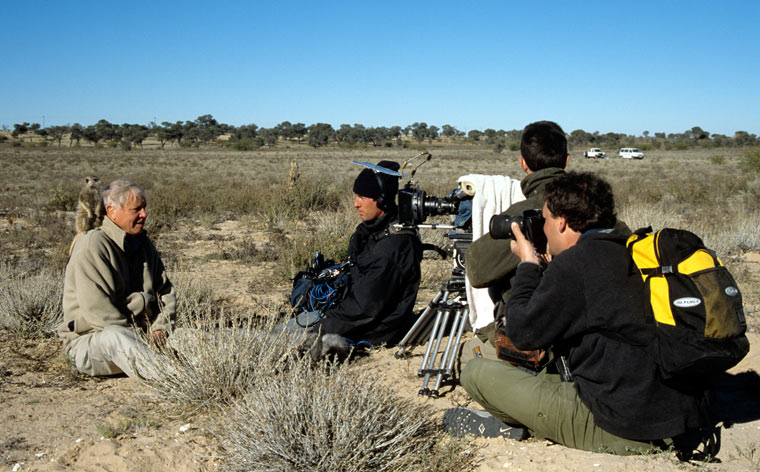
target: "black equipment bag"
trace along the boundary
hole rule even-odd
[[[308,311],[321,313],[338,303],[346,296],[350,282],[350,266],[348,262],[337,264],[332,260],[324,260],[321,254],[316,251],[314,264],[310,267],[297,273],[293,280],[293,287],[290,298],[290,303],[293,308],[294,315],[303,311]]]

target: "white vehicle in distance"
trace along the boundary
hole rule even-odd
[[[643,159],[644,155],[640,149],[636,148],[620,148],[618,152],[618,157],[626,159]]]
[[[599,158],[603,159],[607,158],[606,153],[605,155],[604,151],[599,148],[591,148],[584,152],[584,157],[587,158]]]

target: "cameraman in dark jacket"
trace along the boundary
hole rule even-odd
[[[544,372],[536,376],[503,362],[473,358],[462,372],[461,382],[470,395],[495,417],[510,425],[524,425],[536,435],[577,449],[629,454],[673,444],[678,450],[683,434],[706,424],[707,412],[701,385],[673,387],[663,382],[656,363],[650,355],[648,344],[653,337],[652,326],[647,320],[647,296],[640,276],[630,269],[625,235],[615,230],[614,201],[609,184],[590,173],[571,172],[554,180],[546,186],[546,201],[543,211],[547,248],[551,261],[542,275],[539,254],[514,223],[512,227],[516,240],[511,243],[512,253],[520,259],[508,305],[507,334],[519,349],[553,348],[567,356],[571,379],[560,383],[558,376]]]
[[[354,206],[362,220],[351,237],[348,249],[351,279],[348,294],[338,305],[325,311],[321,323],[322,332],[326,334],[338,334],[355,342],[367,341],[373,344],[394,343],[401,339],[414,322],[413,310],[420,279],[420,264],[422,256],[422,244],[415,231],[394,229],[392,225],[397,219],[398,210],[395,200],[398,189],[398,177],[367,168],[362,170],[354,183],[353,190],[355,194]],[[400,167],[398,163],[390,161],[381,161],[377,165],[397,172]]]

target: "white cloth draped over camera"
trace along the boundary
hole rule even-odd
[[[474,188],[474,193],[472,205],[472,226],[473,242],[488,231],[491,217],[504,211],[514,203],[521,201],[525,199],[520,186],[520,180],[500,175],[469,174],[459,177],[458,181],[461,187],[469,187]],[[466,284],[466,291],[469,303],[469,318],[471,326],[475,330],[486,326],[494,321],[494,305],[488,293],[488,289],[474,289],[467,279]]]

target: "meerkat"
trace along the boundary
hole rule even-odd
[[[105,209],[101,192],[99,178],[94,176],[87,176],[85,179],[85,184],[80,191],[75,223],[77,232],[71,244],[69,251],[70,256],[76,241],[80,235],[90,230],[101,226],[105,213]]]
[[[298,166],[296,161],[295,160],[291,160],[290,169],[288,180],[288,184],[289,188],[292,188],[296,183],[299,177]]]

